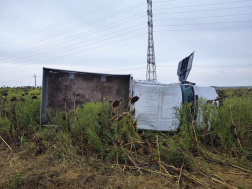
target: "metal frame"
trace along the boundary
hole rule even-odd
[[[147,4],[148,8],[147,12],[148,18],[148,43],[147,60],[147,65],[146,80],[149,81],[156,81],[157,79],[156,71],[155,56],[154,47],[153,30],[153,23],[152,4],[152,0],[147,0]]]

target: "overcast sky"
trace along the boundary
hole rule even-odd
[[[146,79],[146,73],[148,32],[147,25],[147,7],[146,0],[94,0],[90,1],[76,0],[42,0],[0,0],[0,86],[21,86],[34,85],[33,73],[37,75],[37,85],[41,85],[42,79],[42,68],[45,67],[99,73],[132,74],[135,79]],[[158,81],[164,83],[177,83],[178,79],[176,74],[178,62],[195,51],[193,66],[188,80],[202,86],[252,86],[252,0],[213,0],[209,1],[195,0],[179,0],[175,1],[153,0],[154,39]]]

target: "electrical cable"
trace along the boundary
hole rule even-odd
[[[167,14],[171,14],[184,13],[199,12],[205,11],[203,12],[208,11],[212,11],[227,10],[237,9],[244,8],[248,8],[252,7],[252,6],[244,6],[242,7],[234,7],[226,8],[216,9],[212,9],[198,10],[189,11],[179,12],[164,13],[155,13],[155,15]]]
[[[99,11],[102,10],[103,10],[112,6],[120,3],[126,1],[124,0],[117,2],[110,5],[106,6],[102,8],[89,13],[84,15],[82,15],[73,19],[66,21],[50,27],[43,29],[27,35],[14,39],[7,41],[6,41],[0,44],[2,44],[7,43],[13,41],[19,40],[20,39],[34,34],[39,33],[43,31],[45,31],[52,28],[68,23],[74,20],[78,19],[82,17],[87,16],[94,13]],[[154,3],[164,2],[167,2],[178,1],[176,0],[169,0],[165,1],[158,1]]]
[[[191,19],[206,18],[218,17],[235,16],[240,16],[251,15],[252,13],[248,13],[250,14],[243,14],[227,15],[214,16],[202,17],[186,18],[169,19],[165,19],[155,20],[154,21],[173,20]],[[36,51],[46,48],[48,47],[44,47],[44,48],[39,49],[35,49],[35,50],[29,52],[30,49],[28,49],[28,52],[27,51],[27,49],[20,52],[20,51],[16,53],[15,52],[13,57],[13,53],[9,54],[6,54],[8,55],[6,56],[11,55],[11,59],[12,58],[19,55],[20,54],[24,54]],[[50,44],[52,43],[49,43],[50,46],[47,46],[49,47],[64,43],[68,41],[72,41],[70,40],[65,41],[65,39],[64,40],[55,41],[58,42],[63,41],[62,43],[58,43],[51,45]],[[98,31],[103,31],[110,28],[118,26],[119,25],[116,25],[108,28],[102,29],[104,30],[99,30],[96,32],[94,33],[100,32]],[[0,61],[4,59],[6,59],[6,57],[2,57],[1,59],[0,57]],[[45,44],[38,47],[46,46],[47,44]],[[136,19],[138,19],[145,16],[141,16],[137,18]],[[126,20],[128,19],[133,17],[131,17],[127,18],[122,20]],[[65,38],[67,39],[71,39],[72,37],[68,38]],[[82,35],[82,34],[78,34],[80,35],[75,35],[77,36]],[[75,38],[72,40],[79,38],[79,37]],[[92,35],[93,33],[89,34],[88,35]],[[23,51],[26,52],[26,53],[22,53]],[[133,19],[129,21],[135,20],[135,19]],[[129,22],[128,20],[127,22],[123,22],[125,23]],[[108,24],[110,25],[114,24],[113,22],[112,24]],[[87,33],[89,32],[85,32],[84,34]],[[119,21],[115,22],[116,23]],[[102,28],[105,26],[101,27]],[[87,35],[83,35],[86,36],[87,36]],[[35,48],[30,48],[33,49]],[[132,16],[134,17],[136,16]],[[120,20],[119,22],[121,22]],[[75,37],[74,35],[73,37]],[[7,58],[8,60],[8,57]]]
[[[24,65],[28,65],[40,62],[43,62],[48,60],[55,59],[67,56],[74,54],[75,54],[87,51],[94,49],[95,49],[105,46],[119,42],[129,39],[140,36],[141,35],[143,35],[147,33],[142,33],[144,34],[141,34],[128,38],[114,42],[103,45],[96,47],[88,49],[83,51],[79,51],[74,53],[72,53],[65,55],[53,58],[40,61],[31,63],[23,64]],[[235,27],[233,28],[219,28],[203,29],[199,29],[183,30],[169,30],[155,31],[153,32],[157,32],[172,31],[187,31],[204,30],[215,30],[232,29],[237,29],[252,28],[252,27]],[[20,66],[15,66],[2,69],[0,70],[4,70],[16,67],[19,67],[23,65],[18,65]]]
[[[87,16],[94,13],[99,11],[102,10],[103,10],[112,6],[120,3],[126,1],[124,0],[117,2],[102,8],[89,13],[84,15],[82,15],[73,19],[66,21],[50,27],[43,29],[27,35],[21,37],[8,41],[2,43],[2,44],[16,40],[29,36],[34,34],[39,33],[46,30],[62,25],[66,23],[68,23],[74,20],[78,19],[82,17]]]
[[[144,26],[144,27],[128,32],[126,32],[126,33],[115,36],[113,36],[109,38],[104,39],[96,42],[80,46],[81,47],[78,47],[70,49],[71,50],[76,49],[78,49],[85,46],[92,45],[96,43],[97,43],[108,40],[109,39],[114,39],[116,37],[131,33],[145,28],[148,26]],[[38,59],[39,58],[43,58],[44,56],[40,57],[39,57],[23,61],[21,61],[14,64],[19,64],[23,62],[34,60]],[[58,54],[63,52],[67,52],[70,50],[68,49],[66,50],[51,54],[53,55]],[[136,25],[136,26],[140,26],[138,25],[140,24]],[[145,24],[144,22],[143,24]],[[47,51],[46,53],[48,53]],[[2,66],[1,67],[2,69]]]
[[[126,10],[122,11],[123,10],[116,12],[118,13],[113,13],[111,16],[111,14],[104,17],[103,15],[102,19],[97,19],[82,25],[81,27],[79,26],[75,28],[62,32],[57,32],[52,34],[52,36],[48,35],[49,36],[51,37],[44,36],[47,37],[42,39],[41,39],[33,42],[28,43],[23,45],[8,49],[5,49],[4,52],[15,49],[25,46],[36,43],[42,41],[55,37],[58,37],[60,35],[71,32],[78,29],[82,28],[95,23],[105,20],[108,18],[110,18],[126,12],[134,9],[135,8],[137,8],[146,4],[147,3],[143,3],[137,6],[135,6],[132,8],[127,8]]]
[[[245,65],[194,65],[193,67],[203,68],[207,68],[212,67],[210,68],[222,67],[226,67],[230,68],[237,67],[251,67],[252,65],[252,64],[249,64]],[[124,71],[130,70],[145,69],[146,67],[147,66],[143,66],[141,67],[137,67],[125,69],[112,70],[108,71],[101,71],[104,73],[110,73]],[[165,68],[178,67],[176,66],[171,66],[157,65],[157,68]],[[19,80],[19,78],[12,78],[12,80],[2,81],[4,80],[0,81],[1,82],[6,82]],[[25,78],[24,79],[33,77],[34,76],[30,76]],[[43,75],[40,75],[36,77],[40,77]]]
[[[191,6],[177,7],[174,8],[182,8],[188,7],[203,6],[214,5],[221,4],[236,3],[243,2],[247,2],[252,0],[247,0],[245,1],[240,1],[230,2],[220,3],[212,4],[196,5]],[[124,1],[125,0],[118,2],[108,6],[107,7],[113,6],[113,5]],[[145,4],[146,3],[142,4],[141,4],[136,7],[132,7],[135,8],[136,8]],[[157,2],[154,3],[163,2],[169,2],[167,1],[159,1]],[[64,22],[58,25],[60,25],[64,23],[70,22],[72,20],[65,22]],[[90,12],[89,14],[83,15],[85,16],[91,14]],[[161,10],[159,9],[152,9],[155,10]],[[67,32],[67,33],[71,31],[74,31],[72,30],[68,31]],[[73,30],[79,29],[79,27],[75,29]],[[174,9],[172,8],[167,8],[168,9]],[[19,46],[15,48],[21,47],[22,46]],[[162,9],[166,9],[166,8],[162,8]],[[55,35],[55,36],[59,36],[57,35],[59,34]],[[8,49],[6,50],[10,50],[12,49]],[[98,11],[93,11],[95,12],[99,11],[97,10]],[[28,45],[27,43],[25,46]],[[237,7],[240,8],[242,7]],[[76,19],[71,19],[74,20]],[[65,33],[60,33],[63,34]],[[81,17],[83,17],[82,15]],[[48,39],[47,37],[46,39]],[[45,40],[44,38],[43,40]],[[30,42],[29,44],[31,44]]]
[[[49,60],[55,59],[59,58],[64,57],[75,54],[88,51],[102,47],[117,43],[123,41],[134,38],[139,36],[146,35],[146,32],[138,35],[135,35],[135,36],[124,39],[117,41],[113,42],[103,45],[99,46],[84,50],[76,52],[61,56],[52,58],[49,59],[36,62],[24,64],[16,66],[5,68],[0,70],[0,71],[13,68],[17,67],[24,66],[37,63],[42,62]]]
[[[141,18],[146,16],[144,15],[137,18],[124,22],[118,21],[121,23],[101,30],[93,30],[97,32],[91,32],[93,33],[88,32],[82,33],[87,35],[84,35],[80,34],[67,38],[63,39],[65,40],[59,40],[55,42],[61,42],[56,44],[52,43],[40,45],[39,47],[44,47],[42,48],[36,49],[32,48],[24,50],[20,52],[21,51],[14,53],[8,54],[5,56],[11,56],[11,58],[21,55],[33,52],[44,49],[50,47],[65,43],[77,39],[98,33],[105,30],[113,28],[126,23],[130,22],[134,20]],[[10,57],[7,57],[7,58],[3,56],[4,57],[0,58],[0,61],[4,59],[8,59]],[[108,26],[107,24],[106,26],[100,27],[102,28]],[[67,46],[69,47],[75,45],[74,43],[73,45]],[[78,36],[80,37],[73,38],[73,37]],[[109,25],[113,25],[114,23],[113,24],[109,24]],[[76,44],[81,44],[79,43],[78,43]],[[66,40],[69,39],[71,40]],[[28,51],[31,50],[33,51]],[[26,53],[21,53],[24,52]],[[131,18],[130,16],[129,18]],[[117,23],[116,21],[115,23]],[[115,33],[114,31],[113,33]],[[73,39],[71,39],[72,37]],[[48,45],[50,46],[47,46]]]
[[[248,64],[246,65],[195,65],[192,67],[200,67],[204,68],[213,67],[248,67],[252,66],[252,64]],[[116,70],[104,71],[104,73],[109,73],[122,71],[133,70],[140,69],[144,69],[147,67],[145,66],[141,67],[138,67],[126,69],[120,69]],[[157,68],[174,67],[178,67],[176,66],[167,66],[161,65],[157,65],[156,64]]]
[[[21,80],[33,77],[31,76],[27,77],[20,77],[18,78],[5,81],[0,81],[0,83],[3,82],[9,82],[14,81]]]
[[[55,59],[68,56],[71,55],[80,53],[88,51],[102,47],[117,43],[123,41],[134,38],[139,36],[146,35],[146,33],[141,33],[143,34],[136,35],[128,38],[113,42],[99,46],[84,50],[83,50],[76,52],[68,54],[61,56],[48,59],[44,60],[31,63],[24,64],[16,66],[5,68],[0,70],[12,69],[10,68],[12,68],[28,65],[37,63],[42,62],[49,60]],[[173,31],[187,31],[204,30],[218,30],[235,29],[243,29],[252,28],[252,27],[235,27],[231,28],[219,28],[203,29],[199,29],[183,30],[169,30],[153,31],[156,32]]]
[[[54,44],[55,42],[51,45],[50,44],[52,43],[49,43],[50,46],[47,46],[48,44],[44,44],[38,47],[42,47],[43,47],[43,48],[37,49],[32,48],[31,47],[32,51],[29,51],[30,49],[27,50],[27,49],[20,52],[20,51],[13,54],[14,53],[8,54],[6,55],[1,58],[0,57],[0,61],[4,59],[9,59],[9,57],[4,57],[10,55],[11,55],[11,58],[21,55],[33,52],[50,47],[60,44],[80,38],[86,36],[94,34],[94,33],[91,33],[83,36],[82,35],[83,34],[75,35],[77,36],[81,35],[82,36],[73,39],[71,40],[65,40],[67,39],[71,39],[72,37],[57,41],[56,42],[60,42],[62,43],[58,43]],[[227,15],[215,16],[201,17],[187,18],[169,19],[153,20],[155,21],[172,20],[190,19],[205,18],[219,17],[232,16],[238,16],[251,15],[252,13],[248,14],[243,14]],[[107,28],[100,30],[99,30],[96,32],[95,33],[98,33],[100,31],[104,31],[104,30],[112,28],[122,24],[130,22],[130,21],[138,19],[143,17],[146,15],[139,17],[117,25]],[[82,34],[88,33],[89,32],[86,32]],[[26,53],[21,53],[24,51]],[[110,24],[110,25],[114,24],[114,23]],[[128,17],[131,18],[133,18],[132,17]],[[126,21],[128,19],[127,17]],[[105,26],[101,27],[102,28]],[[72,46],[74,45],[69,45]],[[46,46],[46,47],[45,47],[42,46]],[[136,16],[132,16],[134,17]],[[116,23],[118,22],[114,22]],[[197,25],[196,23],[195,25]],[[170,26],[172,26],[171,24]],[[174,24],[173,26],[175,26]],[[75,37],[74,35],[73,37]]]
[[[235,21],[233,22],[223,22],[207,23],[190,24],[168,25],[156,25],[159,26],[178,26],[191,25],[195,25],[212,24],[228,23],[247,22],[252,22],[252,21]],[[101,37],[100,37],[92,39],[79,43],[75,44],[65,47],[60,48],[53,50],[52,50],[49,52],[57,51],[61,49],[64,49],[69,47],[72,46],[85,43],[86,42],[98,39],[99,38],[105,37],[103,36]],[[21,60],[24,59],[32,57],[37,56],[37,54],[36,54],[32,56],[22,57]],[[108,36],[112,34],[117,33],[121,31],[124,31],[125,29],[121,30],[120,30],[104,36]],[[7,63],[0,63],[0,67],[7,66],[4,64],[9,64]],[[82,46],[69,49],[68,50],[68,51],[74,49],[78,48],[83,47],[83,44]],[[49,53],[47,52],[42,52],[44,53],[39,53],[38,55],[45,54]],[[139,24],[132,27],[129,28],[132,28],[146,23],[141,23],[143,24]],[[24,54],[34,52],[32,51],[28,52],[24,53]],[[85,45],[84,46],[85,46],[93,44],[93,43]],[[114,37],[120,36],[121,35],[118,35]],[[64,52],[66,51],[62,51],[60,52]],[[19,61],[17,64],[20,63]],[[126,35],[128,33],[127,31]],[[14,56],[10,57],[13,58],[13,57]],[[112,38],[107,38],[110,39]],[[19,60],[20,62],[20,57]],[[128,27],[127,29],[129,29]],[[131,33],[130,31],[129,33]],[[124,35],[123,33],[122,35]],[[35,51],[37,51],[36,49]],[[33,58],[32,60],[34,60]],[[23,62],[22,60],[21,62]]]
[[[251,2],[252,0],[241,0],[243,1],[239,1],[227,2],[220,3],[206,4],[195,5],[187,6],[173,7],[166,8],[154,9],[152,10],[155,10],[168,9],[183,8],[189,8],[193,7],[208,6],[216,5],[229,4],[237,3],[246,2]]]
[[[33,76],[29,75],[23,75],[25,76],[21,76],[16,78],[10,78],[7,80],[0,80],[0,82],[4,82],[15,81],[21,79],[31,78],[35,76]],[[38,76],[35,77],[42,77],[42,75],[38,75]]]
[[[245,21],[240,21],[226,22],[217,22],[207,23],[203,23],[189,24],[185,24],[171,25],[155,25],[158,26],[180,26],[195,25],[200,25],[215,24],[221,24],[225,23],[226,24],[238,23],[242,23],[246,22],[244,23],[251,22],[252,22],[252,20],[247,20]]]
[[[172,31],[193,31],[200,30],[198,31],[203,30],[219,30],[234,29],[245,29],[252,28],[252,26],[250,27],[240,27],[226,28],[216,28],[202,29],[197,29],[183,30],[185,29],[181,30],[167,30],[155,31],[153,32],[157,32]]]
[[[167,19],[164,19],[152,20],[156,22],[157,21],[173,20],[178,20],[193,19],[198,19],[205,18],[203,19],[208,18],[206,19],[211,18],[217,18],[222,17],[237,16],[244,16],[251,15],[252,13],[247,13],[249,14],[239,14],[225,15],[208,16],[206,17],[193,17],[189,18],[191,17],[181,18],[176,18],[172,19],[174,18],[169,19],[171,18]]]

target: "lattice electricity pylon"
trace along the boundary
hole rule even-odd
[[[147,60],[147,65],[146,80],[151,81],[156,81],[157,79],[156,71],[155,56],[154,48],[153,31],[153,23],[152,4],[152,0],[147,0],[147,4],[148,8],[147,12],[148,18],[148,43]]]

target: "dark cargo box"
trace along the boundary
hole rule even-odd
[[[45,116],[46,110],[48,107],[56,109],[65,110],[65,103],[62,102],[62,98],[67,97],[67,109],[74,109],[74,102],[75,96],[78,92],[79,94],[77,105],[81,105],[90,102],[102,102],[104,98],[106,101],[124,99],[119,107],[123,112],[128,103],[128,99],[130,91],[130,75],[115,75],[94,73],[80,72],[74,71],[43,68],[42,96],[41,99],[41,111],[40,115],[41,119],[41,124],[45,123],[47,120]]]

